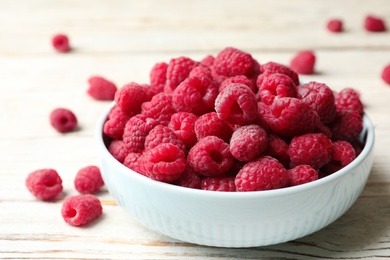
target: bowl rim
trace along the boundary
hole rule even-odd
[[[104,156],[109,162],[123,171],[128,171],[131,178],[135,178],[139,182],[156,189],[163,191],[175,193],[179,196],[184,195],[188,196],[192,194],[196,196],[201,196],[212,199],[225,198],[236,199],[265,198],[283,196],[287,196],[292,194],[299,193],[314,189],[320,186],[333,182],[347,174],[352,170],[358,167],[370,153],[373,149],[375,141],[375,130],[372,121],[366,113],[363,116],[363,130],[359,137],[365,138],[365,144],[360,154],[349,164],[338,171],[322,178],[311,182],[299,185],[276,189],[259,191],[239,192],[220,192],[205,190],[188,188],[158,181],[152,179],[136,172],[127,167],[114,158],[109,152],[103,140],[103,127],[109,112],[115,105],[115,101],[113,101],[107,109],[106,109],[98,120],[95,130],[95,138],[98,146],[99,156]]]

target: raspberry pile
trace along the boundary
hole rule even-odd
[[[115,103],[104,124],[103,133],[108,141],[107,148],[114,158],[136,172],[152,179],[188,188],[230,192],[243,192],[275,189],[304,184],[331,174],[352,162],[364,146],[358,139],[363,127],[364,108],[358,92],[348,87],[337,93],[325,84],[313,81],[305,83],[300,82],[299,74],[312,74],[314,69],[315,57],[311,51],[300,53],[290,66],[274,62],[259,63],[251,54],[237,48],[227,47],[215,55],[208,55],[199,61],[186,57],[176,57],[167,62],[158,62],[151,70],[149,84],[131,82],[118,89],[115,95]]]

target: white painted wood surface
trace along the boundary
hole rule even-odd
[[[390,87],[380,79],[381,68],[390,63],[390,33],[369,33],[363,30],[363,18],[368,14],[383,16],[390,28],[390,4],[387,0],[308,1],[253,1],[247,0],[203,1],[156,0],[136,1],[114,0],[98,1],[0,0],[0,241],[0,258],[5,259],[381,259],[390,257],[390,136]],[[375,125],[377,138],[374,165],[366,187],[354,206],[337,221],[315,234],[287,243],[264,247],[241,249],[212,248],[189,244],[174,240],[146,229],[121,209],[107,192],[97,194],[103,203],[104,216],[92,225],[84,228],[76,228],[66,225],[60,214],[63,197],[78,194],[73,186],[73,179],[78,169],[84,166],[97,163],[93,133],[96,121],[109,103],[94,101],[86,94],[87,80],[91,75],[102,75],[119,85],[132,81],[147,83],[150,68],[157,62],[184,55],[196,59],[215,53],[227,46],[233,46],[250,52],[261,62],[274,61],[287,63],[298,50],[313,49],[317,54],[316,74],[306,78],[324,82],[336,90],[349,86],[360,91],[368,113]],[[64,195],[55,202],[45,203],[36,200],[25,188],[24,181],[28,173],[36,169],[48,167],[56,168],[64,181]],[[79,120],[80,130],[66,135],[57,134],[48,123],[49,112],[58,106],[68,107],[75,112]],[[74,51],[66,54],[55,53],[50,44],[51,37],[60,31],[69,35]],[[331,34],[325,28],[326,20],[337,16],[344,20],[346,31],[341,34]]]

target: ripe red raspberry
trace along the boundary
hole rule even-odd
[[[381,77],[386,83],[390,85],[390,64],[389,64],[383,68],[382,72]]]
[[[381,18],[376,16],[371,15],[367,15],[364,21],[364,27],[367,31],[372,32],[382,32],[387,31],[386,25],[385,21]]]
[[[291,186],[295,186],[311,182],[317,180],[319,177],[318,171],[313,168],[309,165],[302,164],[295,167],[287,171],[289,179],[289,185]]]
[[[152,68],[149,75],[150,80],[150,84],[152,88],[156,90],[156,93],[159,93],[163,91],[166,83],[166,77],[168,65],[166,62],[159,62],[161,63],[156,63]]]
[[[123,163],[125,166],[138,173],[142,175],[146,176],[146,174],[142,168],[141,169],[140,162],[142,154],[140,153],[128,153]]]
[[[207,137],[200,139],[190,150],[187,157],[187,162],[189,166],[193,169],[199,174],[203,176],[213,177],[214,176],[219,176],[225,173],[232,167],[234,163],[234,159],[230,152],[229,145],[221,139],[215,136],[207,136]]]
[[[251,79],[250,80],[247,76],[241,75],[237,75],[239,76],[235,76],[228,78],[227,78],[224,80],[222,82],[219,86],[219,92],[221,92],[228,86],[233,83],[237,83],[242,84],[248,86],[255,94],[257,91],[257,90],[254,85]]]
[[[283,188],[287,186],[289,181],[287,171],[282,164],[278,162],[278,160],[269,156],[262,156],[251,162],[246,163],[236,176],[235,182],[237,191],[241,192],[254,191],[269,190],[274,189]]]
[[[339,162],[340,166],[343,167],[347,166],[349,164],[356,158],[356,154],[355,149],[352,145],[352,144],[346,141],[335,141],[337,142],[333,142],[332,153],[332,159],[335,161]]]
[[[194,128],[195,126],[195,122],[198,118],[198,116],[192,113],[184,112],[178,112],[174,114],[171,117],[170,123],[168,125],[173,131],[178,138],[185,144],[187,148],[190,148],[196,143],[197,139]]]
[[[354,110],[348,110],[344,111],[338,112],[338,115],[336,119],[333,123],[331,127],[332,135],[332,140],[341,140],[352,141],[357,138],[363,129],[363,122],[362,115],[358,111]]]
[[[201,115],[195,122],[194,129],[196,136],[198,140],[207,136],[216,136],[220,138],[226,142],[229,142],[231,136],[233,132],[233,131],[229,124],[225,121],[220,119],[215,111]]]
[[[104,134],[111,138],[118,140],[122,139],[123,134],[124,130],[126,124],[130,118],[130,116],[129,116],[122,111],[119,106],[115,106],[110,110],[107,121],[104,123],[103,130]]]
[[[212,111],[214,107],[214,102],[218,94],[218,88],[214,82],[207,78],[194,77],[190,77],[181,82],[180,84],[173,93],[172,99],[173,105],[177,111],[188,112],[193,113],[199,115]]]
[[[117,88],[115,84],[108,80],[102,77],[98,76],[93,76],[88,79],[89,88],[88,86],[87,92],[91,97],[97,100],[114,100],[115,94],[117,90]]]
[[[72,131],[76,129],[78,122],[76,117],[74,113],[70,110],[66,108],[57,108],[52,111],[50,115],[50,122],[51,124],[58,132],[63,133],[67,133]]]
[[[64,53],[67,52],[68,52],[71,50],[68,36],[64,34],[56,34],[52,39],[52,45],[56,51]]]
[[[359,112],[361,114],[363,114],[364,110],[364,106],[361,100],[360,101],[360,96],[359,92],[351,88],[345,88],[338,92],[335,96],[335,103],[337,111],[351,110],[355,110]]]
[[[205,77],[211,80],[213,79],[211,71],[209,67],[202,65],[198,65],[191,70],[189,74],[189,77]]]
[[[186,147],[184,144],[175,134],[168,126],[161,125],[157,125],[149,132],[145,139],[145,150],[153,149],[153,148],[162,143],[171,143],[178,147],[185,152],[186,152]]]
[[[53,169],[41,169],[34,171],[29,174],[26,179],[25,184],[27,188],[33,195],[39,199],[44,201],[53,200],[63,190],[62,181],[57,171]]]
[[[82,168],[78,171],[74,180],[74,184],[77,191],[83,194],[90,194],[97,193],[104,184],[104,182],[101,175],[100,170],[97,166],[91,165]]]
[[[332,90],[325,84],[312,81],[297,87],[297,98],[301,99],[305,103],[315,111],[316,111],[319,116],[322,123],[326,125],[330,123],[335,119],[336,115],[336,111],[335,98]]]
[[[299,76],[295,71],[288,67],[282,64],[274,62],[269,62],[264,64],[263,63],[260,67],[261,73],[258,77],[257,80],[257,86],[261,85],[264,78],[272,74],[277,73],[283,74],[289,76],[293,81],[296,86],[300,85]]]
[[[286,97],[296,97],[297,91],[296,86],[291,78],[286,75],[278,73],[274,73],[264,78],[260,86],[258,86],[259,90],[258,94],[259,98],[257,99],[269,105],[272,104],[275,98]]]
[[[327,23],[327,29],[331,32],[338,33],[343,31],[343,21],[340,19],[330,19]]]
[[[148,101],[148,97],[143,87],[137,83],[133,82],[130,83],[123,86],[117,91],[115,95],[115,99],[117,106],[119,106],[124,113],[130,116],[136,115],[137,114],[141,112],[141,107],[142,103]]]
[[[261,112],[263,117],[271,129],[273,131],[277,134],[286,137],[290,137],[307,133],[312,132],[316,129],[320,121],[318,114],[313,110],[305,103],[301,100],[296,98],[283,97],[275,100],[268,110],[262,110]]]
[[[288,146],[287,142],[277,135],[276,135],[272,133],[268,133],[268,145],[267,150],[263,154],[271,156],[275,158],[286,167],[288,167],[289,163],[289,156],[287,152],[288,148]]]
[[[166,75],[166,84],[163,90],[167,93],[172,93],[180,83],[186,79],[193,68],[198,65],[198,63],[191,59],[187,57],[180,57],[171,59],[168,65]]]
[[[185,171],[182,173],[178,180],[177,180],[173,183],[178,186],[196,189],[200,189],[201,187],[201,180],[198,174],[192,169],[188,167],[186,167]]]
[[[240,127],[236,130],[234,132],[231,138],[230,143],[230,150],[232,154],[237,160],[242,161],[249,161],[257,157],[261,154],[267,149],[268,143],[268,135],[266,131],[261,127],[257,125],[253,124],[252,125],[248,125]]]
[[[287,151],[290,157],[290,168],[293,168],[299,165],[304,164],[309,165],[315,169],[319,169],[326,164],[332,159],[332,141],[322,133],[310,133],[302,135],[293,137],[290,143]]]
[[[124,144],[123,140],[114,140],[109,144],[108,149],[108,150],[112,156],[120,162],[123,163],[125,159],[129,152],[128,151],[126,148],[125,143]]]
[[[169,122],[171,117],[176,111],[172,103],[172,96],[165,93],[159,93],[154,96],[151,100],[142,104],[142,111],[141,113],[143,114],[147,117],[155,119],[158,123],[164,125],[168,125]]]
[[[236,191],[235,178],[234,176],[230,177],[207,177],[201,180],[201,189],[204,190],[214,191],[225,192],[234,192]]]
[[[316,57],[313,51],[306,50],[308,51],[301,51],[295,54],[290,63],[290,67],[299,74],[313,74],[316,61]]]
[[[240,124],[238,125],[250,124],[256,121],[258,117],[258,112],[257,101],[255,95],[250,88],[245,85],[237,83],[233,83],[226,87],[223,91],[219,93],[215,101],[215,110],[217,113],[219,118],[226,121],[231,124]]]
[[[215,57],[211,55],[208,55],[204,57],[200,62],[201,64],[206,66],[208,67],[213,66],[215,59]]]
[[[139,114],[129,119],[130,120],[126,124],[123,135],[123,140],[125,144],[126,148],[129,152],[136,152],[138,153],[143,151],[145,147],[145,139],[148,134],[158,123],[157,121],[152,118],[147,118],[145,115]]]
[[[163,182],[171,183],[177,180],[184,171],[186,167],[186,163],[185,156],[184,152],[177,146],[171,143],[162,143],[151,149],[146,150],[140,158],[140,166],[149,178]]]
[[[62,206],[61,213],[65,222],[73,226],[82,226],[87,224],[100,217],[103,211],[100,200],[95,196],[91,194],[85,194],[83,195],[79,195],[68,197],[64,202]]]
[[[216,57],[214,62],[215,70],[217,74],[229,77],[240,75],[250,75],[252,72],[254,62],[252,57],[250,54],[238,49],[231,47],[227,47],[218,53]]]

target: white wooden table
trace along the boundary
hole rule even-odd
[[[382,68],[390,62],[390,33],[369,33],[363,30],[363,18],[368,14],[383,16],[390,28],[390,3],[385,0],[311,1],[307,0],[289,1],[228,1],[177,1],[136,1],[114,0],[98,1],[0,0],[0,254],[0,258],[9,259],[255,259],[382,259],[390,256],[390,120],[390,87],[379,78]],[[323,81],[336,90],[349,86],[360,91],[368,113],[376,127],[376,142],[374,166],[364,191],[352,208],[342,217],[324,229],[301,239],[277,245],[244,249],[212,248],[184,243],[153,232],[138,223],[118,206],[107,191],[98,194],[104,208],[103,217],[87,228],[72,228],[63,221],[60,212],[63,199],[47,203],[38,201],[27,191],[24,182],[28,173],[39,168],[55,168],[63,178],[65,196],[77,194],[72,183],[77,170],[86,165],[98,164],[93,133],[97,119],[109,103],[92,100],[86,93],[88,77],[100,74],[120,86],[131,81],[147,83],[149,69],[157,62],[180,56],[188,56],[197,60],[208,54],[215,54],[226,46],[233,46],[249,52],[261,62],[275,61],[287,64],[298,50],[313,49],[317,55],[316,74],[306,77],[310,80]],[[79,119],[80,130],[66,135],[59,134],[49,125],[48,116],[51,110],[60,106],[72,109]],[[54,51],[50,43],[51,37],[60,32],[67,33],[75,50],[62,55]],[[346,31],[341,34],[331,34],[325,28],[326,20],[337,16],[344,20]]]

